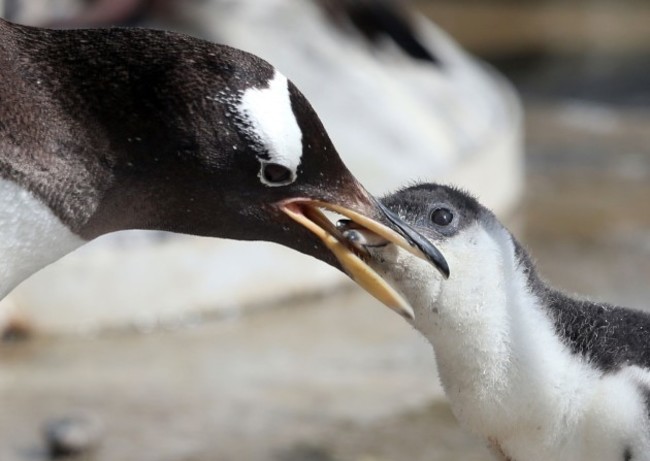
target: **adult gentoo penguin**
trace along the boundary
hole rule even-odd
[[[435,270],[373,234],[347,222],[340,225],[344,233],[366,253],[370,265],[407,298],[416,312],[412,324],[433,344],[441,382],[461,425],[484,438],[499,459],[515,461],[633,461],[650,460],[650,315],[640,311],[573,298],[547,285],[538,274],[527,252],[493,214],[471,197],[453,188],[432,184],[423,184],[404,189],[383,199],[384,204],[438,247],[449,263],[452,275],[446,280]]]
[[[283,244],[343,268],[349,275],[381,300],[408,316],[407,304],[351,252],[318,208],[330,209],[362,223],[426,259],[437,260],[436,250],[403,223],[387,215],[344,166],[315,112],[299,91],[284,76],[263,60],[241,51],[178,34],[152,30],[118,29],[58,31],[19,26],[0,19],[0,267],[0,298],[30,274],[99,235],[122,229],[153,229],[245,240],[268,240]]]

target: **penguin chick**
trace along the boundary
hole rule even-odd
[[[492,213],[470,196],[454,188],[435,184],[422,184],[409,187],[383,198],[383,204],[428,239],[440,250],[449,265],[450,276],[446,280],[439,270],[388,242],[381,246],[363,230],[354,229],[355,244],[371,240],[374,245],[365,245],[370,265],[391,285],[403,294],[414,310],[412,325],[426,337],[433,346],[441,382],[455,415],[463,427],[483,438],[499,459],[514,461],[633,461],[650,460],[650,315],[644,312],[570,297],[546,284],[538,275],[535,266],[525,250]]]

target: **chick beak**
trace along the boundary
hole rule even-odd
[[[410,321],[414,318],[413,310],[407,301],[363,260],[363,252],[351,245],[338,229],[320,210],[325,209],[346,217],[360,226],[421,258],[433,263],[444,274],[449,275],[449,269],[443,256],[432,244],[378,202],[374,203],[375,207],[398,230],[396,231],[377,221],[344,206],[318,200],[303,198],[291,198],[278,203],[279,208],[292,219],[316,235],[326,247],[335,255],[342,267],[355,282],[388,307]]]

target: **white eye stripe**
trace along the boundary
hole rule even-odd
[[[276,70],[274,76],[269,82],[268,88],[250,88],[244,92],[238,105],[237,110],[246,123],[247,134],[261,144],[267,150],[263,159],[265,163],[275,163],[285,166],[292,171],[292,182],[297,178],[297,171],[302,159],[302,134],[292,109],[289,92],[288,80]],[[268,183],[260,173],[261,181],[270,186],[283,185]]]

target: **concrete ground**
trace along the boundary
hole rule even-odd
[[[0,459],[8,461],[40,459],[39,426],[48,418],[82,410],[102,419],[105,429],[104,443],[93,460],[291,460],[330,459],[340,447],[348,460],[375,453],[371,439],[382,440],[387,450],[395,450],[384,434],[391,425],[403,426],[401,416],[412,420],[392,436],[403,437],[413,422],[422,425],[422,418],[446,429],[433,435],[450,455],[463,451],[467,437],[453,428],[453,422],[436,381],[431,350],[401,319],[356,290],[303,306],[291,306],[227,321],[221,321],[175,332],[133,336],[123,335],[93,339],[45,340],[2,350],[4,382],[0,400]],[[435,411],[451,428],[427,414],[429,409]]]
[[[43,339],[0,346],[0,461],[38,461],[46,458],[40,432],[43,422],[80,411],[100,420],[104,428],[100,447],[86,459],[97,461],[139,460],[148,461],[275,460],[279,461],[490,460],[481,443],[459,429],[437,382],[432,353],[427,343],[398,317],[354,287],[335,295],[171,331],[157,331],[146,335],[117,333],[95,338],[72,337]],[[646,113],[610,112],[585,106],[534,104],[528,111],[529,152],[527,194],[518,212],[508,222],[537,258],[543,274],[553,283],[568,290],[617,303],[642,308],[650,308],[650,147],[646,128],[650,119]]]

